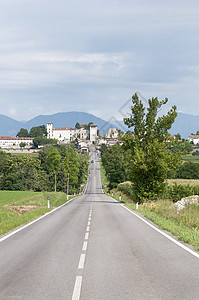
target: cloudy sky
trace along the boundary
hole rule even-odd
[[[81,111],[92,113],[107,120],[111,118],[122,119],[122,114],[127,112],[129,105],[128,101],[134,92],[138,92],[146,98],[157,96],[161,98],[169,97],[169,106],[176,104],[179,111],[192,114],[199,115],[199,0],[193,0],[99,0],[2,0],[0,6],[0,112],[17,120],[28,120],[40,114],[52,114],[56,112]]]

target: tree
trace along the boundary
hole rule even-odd
[[[131,117],[124,119],[124,123],[130,127],[134,126],[134,135],[125,134],[123,137],[124,144],[124,148],[130,150],[130,157],[131,162],[130,167],[130,178],[133,184],[133,189],[137,199],[144,201],[148,199],[154,199],[162,194],[165,188],[168,170],[176,168],[180,160],[180,154],[169,150],[173,141],[168,131],[174,122],[177,115],[176,106],[172,106],[169,112],[161,117],[157,116],[159,109],[169,101],[166,97],[165,100],[159,101],[157,97],[148,100],[148,105],[147,112],[145,112],[145,108],[142,102],[136,93],[132,97]]]
[[[56,145],[58,141],[55,139],[49,139],[45,137],[41,136],[37,136],[39,137],[35,137],[33,141],[33,143],[36,148],[38,148],[38,146],[50,144],[54,144]]]
[[[80,129],[81,127],[78,121],[75,126],[76,129]]]
[[[29,137],[29,134],[27,129],[23,128],[21,128],[19,132],[18,132],[16,136],[19,137]]]
[[[57,149],[53,149],[48,155],[47,158],[47,162],[46,162],[49,167],[54,174],[55,176],[55,193],[56,191],[56,176],[57,172],[60,168],[61,162],[60,164],[61,159],[61,155],[59,154]]]
[[[32,127],[29,134],[30,137],[42,137],[47,136],[47,130],[45,125],[40,125],[42,126]]]
[[[106,172],[107,177],[109,181],[109,187],[112,188],[116,187],[118,183],[120,183],[126,180],[128,180],[128,171],[129,167],[128,166],[129,161],[128,157],[127,159],[128,151],[124,151],[124,149],[119,145],[117,144],[112,146],[103,153],[102,158],[102,163],[104,168]]]
[[[76,190],[78,186],[79,165],[78,156],[74,150],[73,148],[69,147],[63,162],[64,167],[65,179],[65,184],[67,184],[68,177],[68,173],[69,175],[70,191],[72,192],[76,191]]]
[[[174,135],[178,140],[181,140],[181,136],[180,133],[178,133]]]
[[[26,143],[25,142],[21,142],[19,145],[21,149],[25,147],[26,145]]]

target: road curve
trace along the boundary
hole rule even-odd
[[[90,158],[94,160],[90,165],[90,176],[86,194],[78,198],[37,222],[15,234],[0,243],[0,299],[4,300],[11,299],[39,299],[102,300],[163,299],[199,299],[199,259],[195,257],[150,227],[141,220],[123,208],[121,204],[115,202],[112,198],[105,196],[102,192],[100,181],[99,166],[96,155],[93,151]]]

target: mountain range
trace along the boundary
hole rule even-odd
[[[18,121],[11,118],[7,116],[0,114],[0,136],[15,136],[19,132],[20,128],[26,128],[28,131],[34,126],[46,125],[48,122],[52,122],[54,127],[70,127],[74,128],[76,123],[78,122],[81,124],[87,124],[90,122],[97,124],[101,134],[105,134],[109,129],[114,127],[119,129],[123,131],[128,130],[128,127],[121,121],[114,120],[106,121],[91,114],[83,112],[78,112],[74,111],[72,112],[63,112],[57,113],[50,115],[40,115],[28,121]],[[199,129],[199,116],[190,115],[190,114],[179,113],[170,131],[171,134],[175,134],[180,133],[183,139],[184,137],[186,140],[191,133],[196,133]]]

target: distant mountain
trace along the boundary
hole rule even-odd
[[[127,126],[121,121],[114,120],[106,121],[91,114],[83,112],[74,112],[66,112],[58,113],[50,115],[40,115],[28,121],[24,122],[17,121],[11,118],[4,115],[0,114],[0,136],[15,136],[21,128],[25,128],[29,130],[34,126],[46,125],[48,122],[52,122],[54,127],[70,127],[74,128],[77,121],[81,124],[87,124],[90,122],[97,124],[101,134],[107,133],[108,129],[114,127],[119,129],[125,131],[129,130]],[[199,116],[195,116],[183,113],[179,113],[170,131],[171,134],[175,134],[180,133],[183,139],[184,137],[186,140],[191,133],[196,133],[199,129]]]
[[[22,123],[4,115],[0,114],[0,136],[15,136],[18,131],[21,127]]]
[[[190,134],[192,133],[196,133],[199,129],[199,116],[189,115],[191,114],[178,113],[178,115],[170,131],[171,134],[175,134],[180,133],[182,138],[183,138],[187,139]]]
[[[106,122],[106,121],[91,114],[83,112],[78,112],[72,111],[74,112],[68,112],[58,113],[51,115],[40,115],[26,122],[22,122],[16,121],[10,118],[3,115],[0,115],[0,134],[1,136],[8,135],[15,136],[19,132],[20,128],[26,128],[28,131],[34,126],[46,125],[48,122],[52,122],[54,127],[70,127],[74,128],[76,123],[78,122],[81,124],[87,124],[90,122],[94,122],[92,123],[97,124],[101,134],[105,134],[108,130],[110,128],[114,127],[114,125],[109,122]]]

